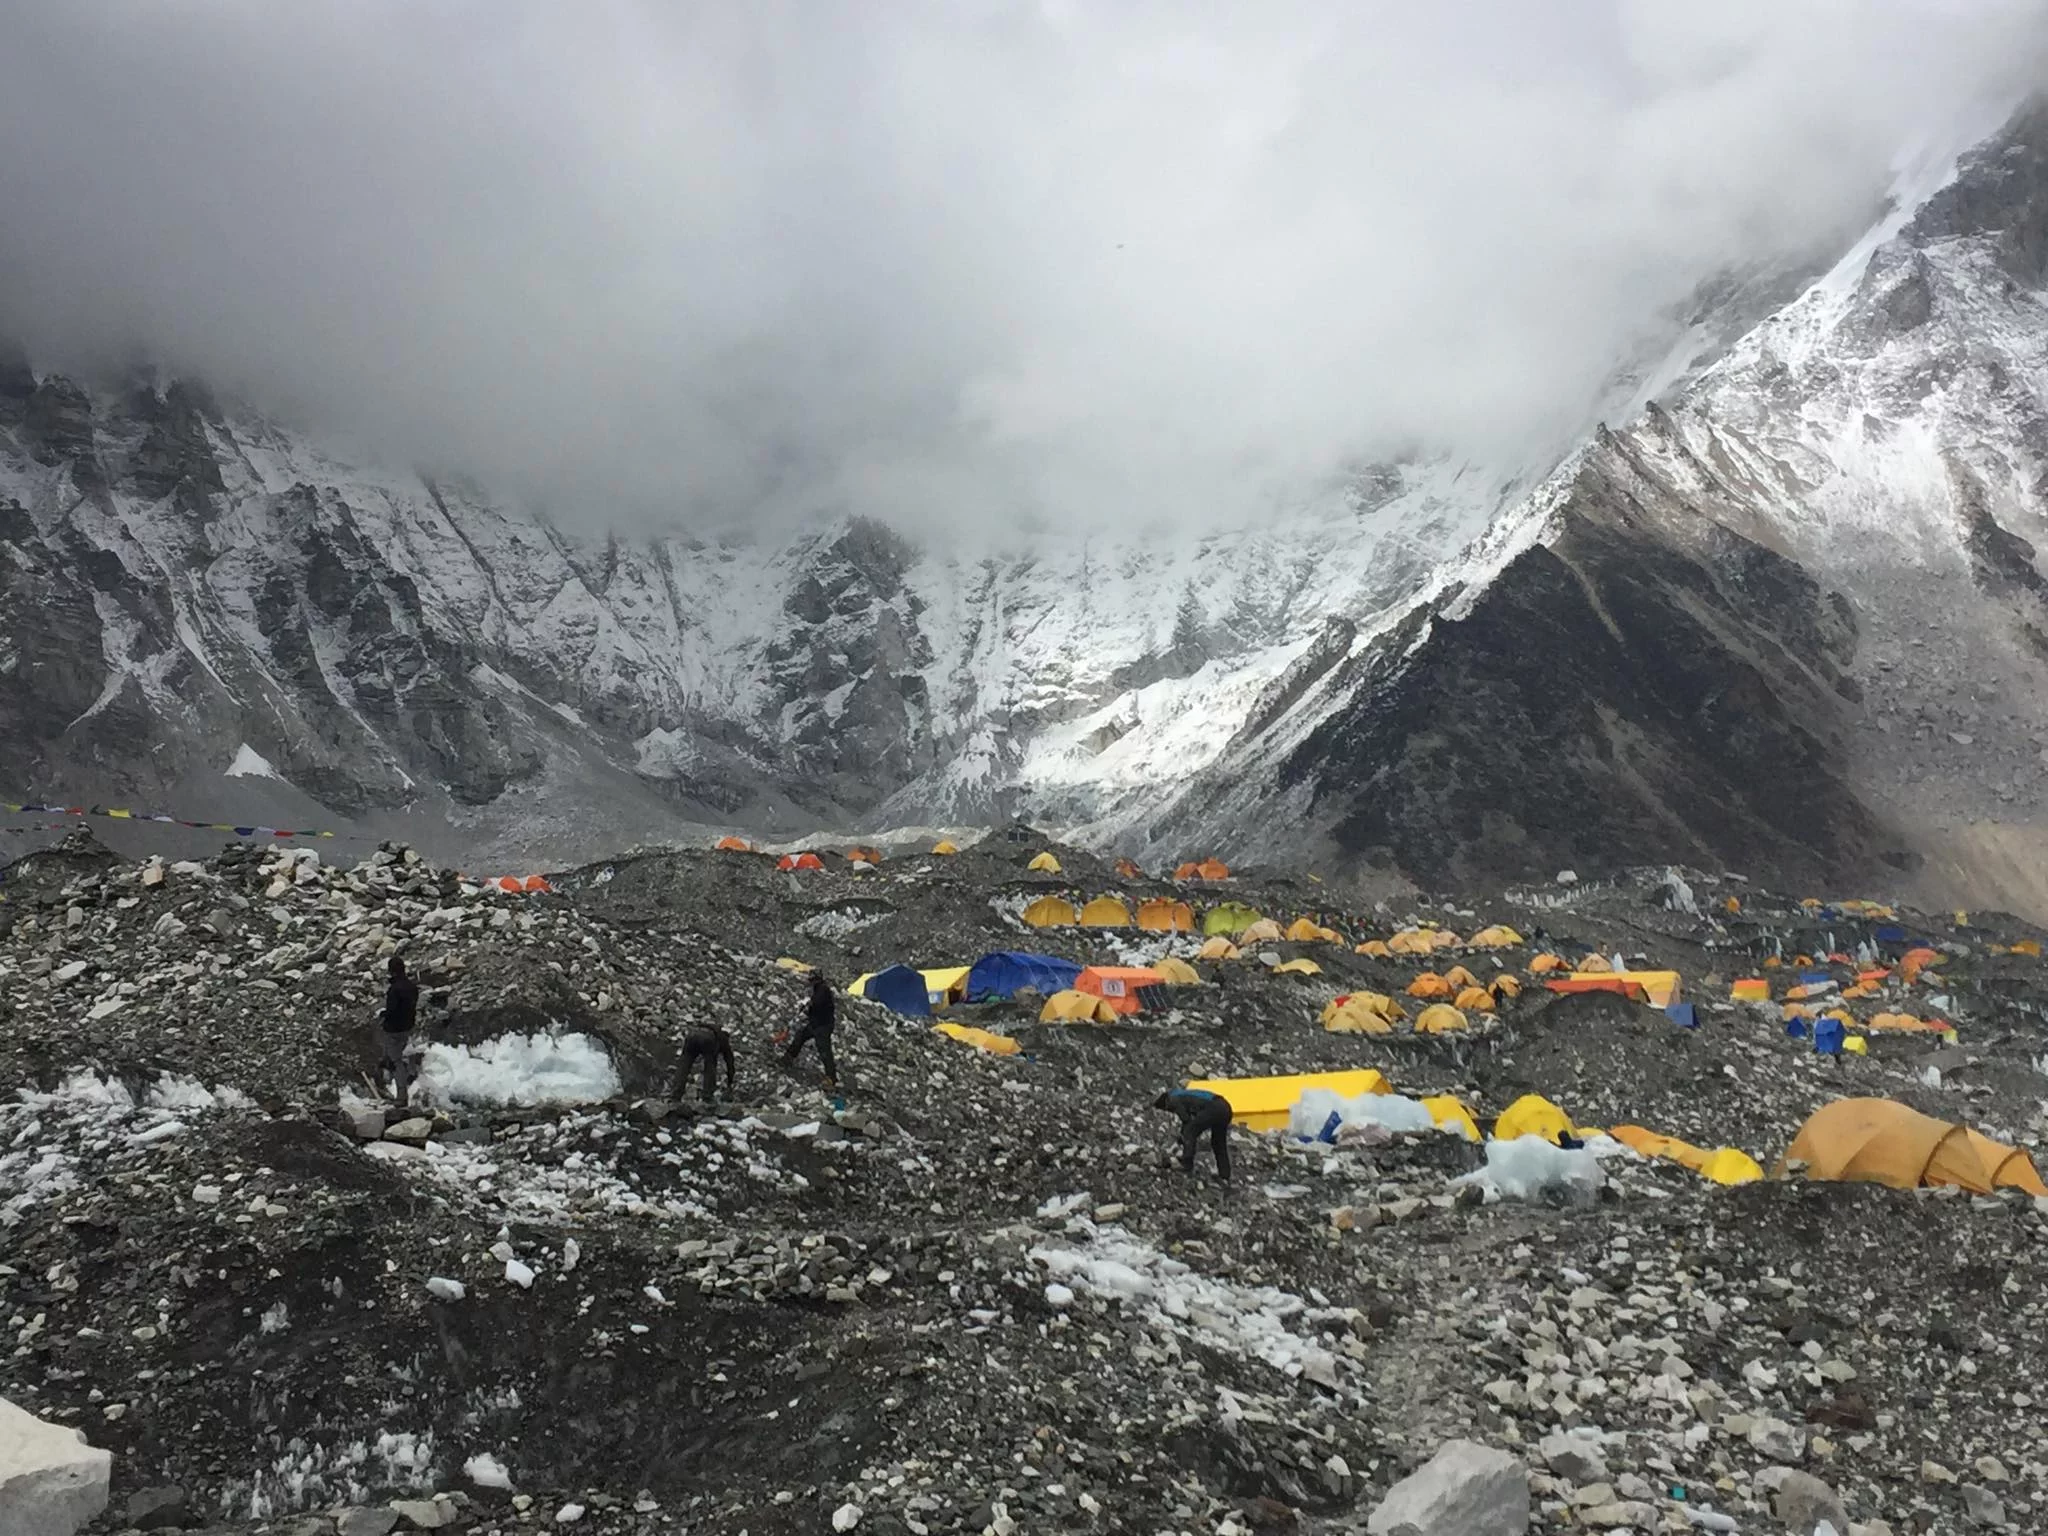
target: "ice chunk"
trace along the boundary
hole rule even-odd
[[[1532,1200],[1555,1197],[1570,1199],[1592,1199],[1607,1182],[1598,1151],[1590,1147],[1569,1149],[1557,1147],[1532,1135],[1506,1141],[1492,1140],[1486,1144],[1486,1166],[1455,1180],[1454,1184],[1477,1184],[1491,1198]]]
[[[497,1489],[509,1489],[513,1486],[509,1472],[502,1460],[490,1453],[479,1453],[472,1456],[465,1462],[463,1470],[466,1477],[476,1486]]]
[[[472,1046],[432,1043],[423,1051],[415,1090],[432,1102],[501,1105],[521,1105],[593,1103],[617,1096],[623,1089],[619,1075],[605,1046],[584,1033],[505,1035]]]
[[[1421,1132],[1435,1129],[1435,1118],[1418,1100],[1395,1094],[1340,1095],[1331,1090],[1318,1088],[1305,1091],[1290,1112],[1289,1129],[1293,1135],[1310,1139],[1318,1138],[1329,1125],[1331,1114],[1338,1116],[1338,1128],[1349,1125],[1380,1125],[1393,1132]]]

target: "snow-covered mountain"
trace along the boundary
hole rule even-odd
[[[1611,420],[1559,460],[1507,466],[1442,457],[1368,469],[1315,500],[1216,534],[1137,530],[1013,549],[922,546],[871,522],[844,522],[791,539],[587,539],[438,478],[376,470],[179,381],[90,390],[17,361],[0,371],[0,787],[157,801],[249,787],[223,772],[260,765],[326,810],[373,826],[402,812],[455,827],[481,848],[557,857],[710,823],[777,829],[1029,816],[1132,850],[1349,855],[1427,880],[1480,880],[1678,857],[1801,878],[1908,877],[1941,891],[2043,907],[2038,810],[2048,736],[2048,583],[2034,554],[2048,523],[2048,112],[2034,107],[1973,151],[1908,170],[1879,222],[1849,249],[1732,278],[1617,371]]]
[[[2035,104],[1974,150],[1906,170],[1885,217],[1812,284],[1618,432],[1603,429],[1430,586],[1388,637],[1339,650],[1284,710],[1267,711],[1152,824],[1162,845],[1254,827],[1301,848],[1336,847],[1430,877],[1487,881],[1636,858],[1689,858],[1817,881],[1873,878],[1929,896],[2047,911],[2048,587],[2039,553],[2048,524],[2048,107]]]

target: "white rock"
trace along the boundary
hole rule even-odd
[[[516,1259],[509,1259],[505,1262],[504,1277],[506,1281],[523,1289],[531,1289],[535,1276],[534,1270],[524,1263]]]
[[[859,1523],[864,1512],[861,1506],[847,1502],[836,1509],[832,1517],[833,1529],[837,1532],[845,1532],[853,1530]]]
[[[578,1503],[571,1502],[565,1504],[558,1509],[554,1517],[556,1523],[565,1525],[575,1523],[583,1518],[586,1507]]]
[[[581,1249],[576,1239],[570,1238],[565,1241],[563,1246],[562,1267],[565,1273],[573,1271],[580,1260]]]
[[[474,1485],[481,1487],[508,1490],[512,1487],[509,1471],[500,1459],[490,1453],[479,1453],[470,1457],[464,1464],[464,1473]]]
[[[466,1295],[466,1288],[463,1283],[449,1278],[437,1277],[429,1277],[426,1283],[428,1291],[438,1299],[451,1302],[463,1300]]]
[[[191,1198],[197,1203],[203,1205],[214,1205],[219,1203],[222,1197],[222,1191],[219,1186],[201,1183],[194,1186]]]
[[[78,1430],[45,1423],[4,1399],[0,1399],[0,1531],[10,1536],[67,1536],[105,1510],[108,1500],[111,1453],[88,1446]]]
[[[1075,1299],[1075,1293],[1067,1286],[1057,1283],[1050,1283],[1045,1288],[1044,1295],[1048,1304],[1056,1308],[1064,1309],[1072,1305]]]
[[[1538,1444],[1538,1451],[1553,1473],[1574,1483],[1587,1483],[1605,1479],[1609,1472],[1598,1442],[1589,1436],[1558,1432],[1544,1437]]]
[[[1514,1457],[1471,1441],[1455,1440],[1446,1443],[1425,1466],[1393,1486],[1366,1524],[1371,1536],[1521,1536],[1530,1527],[1531,1501],[1527,1469]]]

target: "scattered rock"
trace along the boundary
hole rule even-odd
[[[1443,1445],[1426,1465],[1394,1485],[1366,1523],[1371,1536],[1522,1536],[1530,1524],[1531,1498],[1527,1470],[1518,1459],[1473,1441],[1455,1440]]]

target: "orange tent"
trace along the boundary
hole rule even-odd
[[[1614,975],[1590,975],[1580,974],[1545,982],[1545,987],[1552,992],[1563,993],[1614,992],[1641,1004],[1649,1001],[1648,993],[1641,982]]]
[[[504,893],[521,894],[525,891],[523,881],[518,877],[498,877],[489,883]]]
[[[2041,1198],[2048,1192],[2026,1151],[2000,1144],[1971,1129],[1922,1114],[1894,1100],[1859,1098],[1833,1101],[1811,1115],[1787,1151],[1786,1162],[1805,1162],[1808,1179],[1876,1182],[1900,1189],[1949,1184],[1981,1196],[2000,1188],[2016,1188]]]
[[[1519,979],[1510,974],[1504,973],[1495,978],[1489,986],[1496,997],[1518,998],[1523,988]]]
[[[1465,966],[1459,965],[1444,973],[1444,980],[1455,988],[1462,989],[1479,986],[1477,979]]]
[[[1198,867],[1201,878],[1206,881],[1221,881],[1229,878],[1231,872],[1228,865],[1217,859],[1211,858],[1202,861]]]
[[[1529,969],[1532,974],[1541,975],[1568,968],[1566,962],[1559,956],[1552,953],[1546,953],[1537,956],[1530,962]]]
[[[1373,939],[1362,942],[1355,947],[1355,953],[1380,958],[1388,958],[1393,953],[1385,940]]]
[[[1195,927],[1195,913],[1187,903],[1161,897],[1143,900],[1138,908],[1137,923],[1140,929],[1157,932],[1192,932]]]
[[[1424,972],[1415,978],[1406,989],[1408,994],[1419,999],[1440,999],[1447,1000],[1454,995],[1454,990],[1444,977],[1433,972]]]
[[[551,893],[553,888],[549,881],[543,876],[539,874],[528,875],[523,883],[523,888],[526,893]]]
[[[753,851],[752,846],[742,838],[729,835],[719,839],[715,846],[716,851],[732,851],[749,852]]]
[[[1187,881],[1201,878],[1199,865],[1193,862],[1186,862],[1177,867],[1172,878],[1176,881]]]
[[[1914,984],[1925,969],[1939,963],[1942,958],[1938,952],[1930,948],[1920,947],[1908,951],[1901,959],[1899,968],[1901,980],[1908,986]]]
[[[785,854],[778,860],[777,869],[784,871],[795,871],[799,870],[822,871],[825,866],[815,853],[807,851],[795,854]]]
[[[1115,1013],[1132,1014],[1140,1010],[1140,988],[1166,985],[1166,978],[1158,971],[1148,967],[1088,967],[1080,972],[1072,990],[1101,997]]]
[[[1587,955],[1576,968],[1580,974],[1594,974],[1609,973],[1614,969],[1610,961],[1596,953]]]
[[[1120,877],[1127,879],[1137,879],[1142,877],[1142,871],[1133,861],[1127,858],[1119,858],[1114,866],[1117,873]]]
[[[856,847],[848,850],[845,856],[850,861],[857,861],[878,866],[883,860],[883,855],[879,850],[869,847]]]
[[[1495,1000],[1492,993],[1475,985],[1467,987],[1460,991],[1454,1000],[1453,1006],[1460,1011],[1489,1013],[1495,1010]]]

